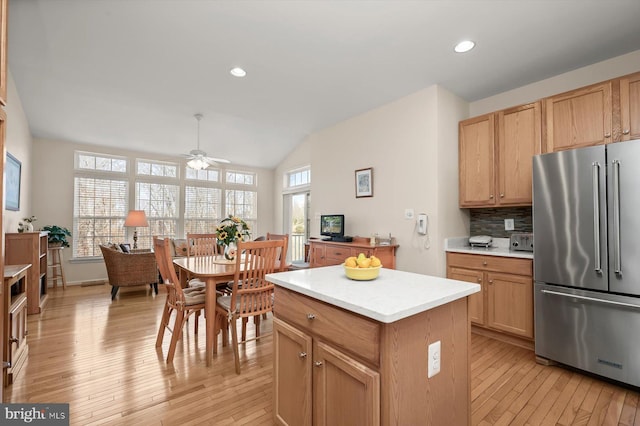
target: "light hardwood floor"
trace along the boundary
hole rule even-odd
[[[205,424],[272,425],[272,337],[268,336],[241,349],[242,375],[235,375],[233,354],[230,347],[219,350],[210,369],[204,366],[204,322],[201,318],[200,336],[194,336],[192,323],[178,346],[173,366],[165,365],[164,358],[169,341],[167,337],[162,352],[156,351],[154,344],[164,298],[162,289],[158,297],[142,289],[122,289],[118,299],[111,303],[108,285],[85,287],[70,286],[65,290],[51,289],[49,301],[42,314],[29,316],[29,358],[24,369],[13,385],[5,389],[5,402],[65,402],[70,404],[71,425],[107,424],[120,425],[155,424],[172,425]],[[472,334],[472,425],[640,425],[640,407],[637,392],[558,367],[547,367],[535,364],[533,352]],[[263,322],[263,332],[270,332],[271,319]]]

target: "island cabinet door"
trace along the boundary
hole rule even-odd
[[[274,317],[273,323],[274,343],[274,422],[279,425],[304,426],[312,424],[312,376],[311,372],[312,346],[312,341],[311,337],[297,329]]]
[[[378,373],[332,347],[318,341],[314,341],[313,348],[313,367],[314,425],[323,426],[350,425],[376,426],[380,424],[380,378]]]

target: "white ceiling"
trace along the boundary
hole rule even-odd
[[[170,156],[187,153],[196,146],[196,111],[205,115],[201,123],[201,148],[211,156],[226,158],[238,164],[271,168],[276,166],[306,135],[433,84],[439,84],[470,102],[640,48],[640,0],[624,0],[346,1],[80,0],[9,0],[9,66],[34,137],[58,139],[141,150]],[[453,45],[465,38],[475,40],[478,47],[464,55],[453,53]],[[249,74],[243,79],[233,78],[228,70],[241,65]]]

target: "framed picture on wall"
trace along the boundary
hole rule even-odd
[[[372,168],[367,168],[355,171],[356,198],[367,197],[373,197],[373,181]]]
[[[6,183],[5,192],[6,190],[5,207],[6,210],[19,211],[20,207],[20,195],[21,173],[21,162],[8,152],[7,151],[6,158],[5,172],[6,176]]]

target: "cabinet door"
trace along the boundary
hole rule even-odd
[[[546,119],[546,152],[551,152],[580,147],[598,145],[612,142],[612,98],[611,81],[595,85],[562,94],[545,99]]]
[[[22,366],[26,355],[27,339],[27,298],[23,296],[11,306],[8,318],[9,322],[8,329],[9,332],[8,341],[9,348],[7,361],[11,365],[7,372],[8,376],[7,379],[9,384],[13,383],[14,377]]]
[[[532,160],[534,155],[541,153],[541,113],[540,102],[526,105],[502,111],[497,114],[498,125],[498,157],[497,161],[499,186],[498,201],[499,205],[532,205]]]
[[[620,79],[621,122],[622,126],[622,141],[631,140],[640,138],[640,72]]]
[[[310,264],[311,267],[315,267],[328,266],[324,263],[326,262],[325,258],[326,254],[324,245],[311,243],[310,248],[311,253],[310,256],[311,261]]]
[[[495,187],[494,176],[494,114],[486,115],[459,122],[459,203],[461,207],[474,206],[490,206],[495,205],[494,191]]]
[[[314,341],[313,348],[313,367],[314,425],[321,426],[353,426],[357,425],[370,426],[380,425],[380,381],[379,374],[337,350],[321,342]]]
[[[478,284],[481,286],[481,291],[468,297],[468,315],[471,322],[480,325],[485,325],[484,314],[484,300],[485,286],[483,278],[483,272],[474,270],[459,268],[453,268],[449,267],[447,274],[447,278]]]
[[[311,387],[312,381],[311,368],[312,350],[311,337],[274,317],[273,322],[274,344],[274,421],[280,425],[312,425],[312,391]]]
[[[532,279],[528,277],[515,275],[495,273],[487,273],[488,286],[487,295],[488,306],[487,326],[496,329],[529,338],[534,338],[533,323],[533,294]]]

